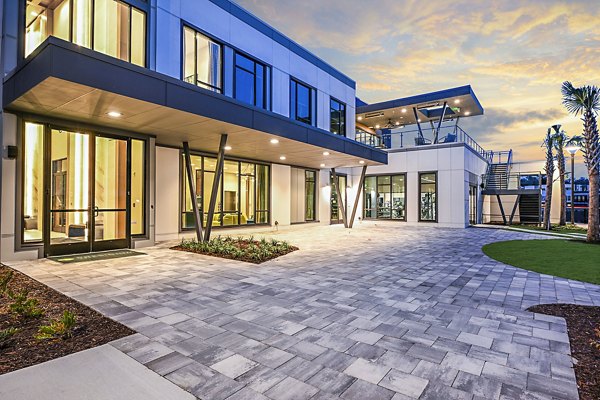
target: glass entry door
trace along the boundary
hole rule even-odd
[[[128,167],[129,148],[127,139],[118,139],[57,129],[50,129],[50,177],[47,188],[49,209],[46,226],[46,255],[61,255],[122,248],[127,248],[129,244]]]
[[[333,176],[331,176],[331,200],[330,204],[331,212],[330,224],[339,224],[343,223],[342,215],[339,208],[340,206],[338,199],[337,191],[335,186],[333,183]],[[343,205],[346,206],[347,196],[346,194],[347,178],[345,175],[337,175],[339,187],[343,202]]]

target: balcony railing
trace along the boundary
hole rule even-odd
[[[359,130],[356,133],[356,140],[360,142],[377,148],[390,149],[394,149],[424,147],[437,144],[458,143],[463,143],[486,159],[491,162],[492,152],[487,152],[470,136],[459,126],[453,124],[442,126],[438,131],[437,127],[429,128],[415,129],[414,125],[407,128],[395,129],[393,131],[385,130],[380,134],[375,135]]]
[[[501,173],[485,174],[482,176],[483,188],[485,190],[541,190],[542,176],[540,172],[520,172],[518,173]]]

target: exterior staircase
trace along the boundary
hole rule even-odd
[[[485,187],[488,190],[504,190],[508,189],[509,165],[508,163],[500,163],[496,164],[489,164],[487,171],[487,177]]]
[[[534,194],[524,194],[520,195],[519,200],[519,217],[521,223],[530,224],[536,224],[540,223],[541,209],[541,192],[538,192]]]

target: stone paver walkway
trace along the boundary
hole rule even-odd
[[[143,250],[149,255],[90,263],[60,265],[49,260],[12,264],[18,269],[138,331],[135,335],[111,343],[118,349],[198,397],[205,400],[286,399],[492,399],[578,399],[564,319],[525,312],[529,305],[560,302],[600,305],[600,287],[517,269],[486,258],[481,251],[482,244],[506,239],[536,238],[532,234],[486,229],[451,230],[386,223],[362,223],[349,232],[340,227],[301,227],[271,235],[298,245],[302,250],[259,266],[168,250],[166,246]]]

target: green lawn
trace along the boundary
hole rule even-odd
[[[550,232],[559,233],[571,233],[586,234],[588,229],[575,225],[568,224],[564,226],[560,226],[554,223]],[[533,225],[515,224],[509,226],[516,228],[537,231],[544,231],[548,232],[544,227]]]
[[[497,242],[483,246],[483,252],[491,258],[513,266],[532,271],[591,283],[600,284],[600,245],[570,240],[516,240],[514,241]]]

